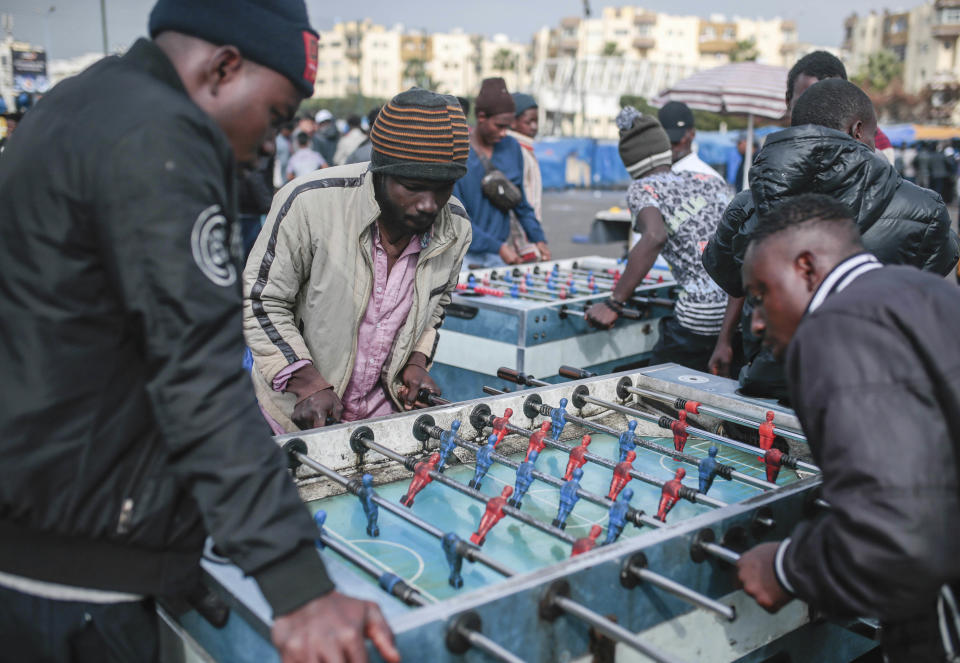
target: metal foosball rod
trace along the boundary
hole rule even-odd
[[[524,663],[524,659],[517,656],[481,633],[482,621],[476,612],[470,611],[459,615],[448,624],[445,642],[447,647],[453,654],[465,654],[472,646],[486,653],[495,659],[507,663]]]
[[[716,474],[724,479],[736,481],[765,490],[777,489],[778,485],[738,471],[728,464],[716,463]],[[686,463],[698,468],[700,459],[652,442],[645,440],[638,436],[634,441],[638,446]],[[549,416],[553,408],[549,405],[542,403],[538,394],[531,394],[524,403],[524,414],[529,418],[533,419],[536,414]],[[565,414],[566,420],[573,423],[615,436],[619,436],[621,432],[611,427],[573,415]]]
[[[565,319],[566,317],[573,316],[586,319],[586,309],[576,309],[572,308],[567,304],[561,304],[557,310],[559,319]],[[624,308],[620,314],[623,318],[633,320],[639,320],[644,317],[644,313],[635,309]]]
[[[455,290],[464,291],[471,291],[477,294],[504,298],[509,297],[517,299],[529,299],[537,301],[554,301],[555,298],[551,296],[544,296],[533,293],[520,293],[518,289],[515,293],[512,289],[509,291],[482,286],[471,286],[467,284],[458,284]]]
[[[441,435],[450,432],[436,426],[433,418],[429,415],[423,415],[414,422],[413,433],[416,438],[421,441],[428,439],[441,439]],[[663,524],[650,517],[645,515],[643,511],[631,507],[627,512],[626,519],[638,527],[645,525],[659,527]],[[581,488],[576,491],[579,497],[597,505],[609,509],[614,502],[603,496]],[[535,470],[531,473],[534,478],[557,488],[562,487],[565,481],[548,474]],[[496,462],[516,470],[521,464],[500,454],[491,453],[491,458]],[[481,447],[458,436],[452,436],[457,445],[476,453]]]
[[[303,464],[342,486],[353,494],[357,495],[362,485],[358,480],[350,479],[307,455],[305,442],[300,438],[294,438],[285,443],[284,448],[293,460]],[[436,538],[442,541],[446,535],[443,531],[409,511],[375,494],[372,499],[380,507]],[[517,573],[481,551],[480,548],[468,541],[458,540],[456,548],[459,555],[469,561],[479,563],[506,577],[512,576]]]
[[[636,552],[623,562],[620,578],[622,586],[632,590],[642,582],[652,585],[684,601],[718,615],[731,622],[736,619],[736,611],[733,606],[721,603],[689,588],[669,578],[649,570],[646,555],[642,552]]]
[[[739,415],[724,409],[706,405],[691,400],[673,396],[667,393],[651,389],[634,386],[630,377],[624,377],[619,382],[617,388],[618,397],[625,400],[629,393],[648,397],[671,405],[678,410],[684,410],[693,414],[707,414],[723,420],[754,428],[760,427],[764,422]],[[559,375],[574,380],[595,377],[595,373],[578,368],[564,365],[559,368]],[[773,433],[782,437],[802,442],[807,442],[805,435],[796,431],[773,426]]]
[[[515,291],[521,294],[533,294],[548,297],[551,299],[565,299],[579,291],[574,287],[572,294],[568,288],[562,286],[555,289],[550,289],[546,286],[542,287],[528,285],[521,279],[517,281],[513,280],[509,275],[501,275],[495,270],[490,273],[490,280],[499,284],[503,284],[509,288],[511,294]]]
[[[417,459],[400,454],[378,443],[374,439],[373,431],[368,427],[360,426],[351,434],[350,443],[352,448],[357,454],[362,454],[367,450],[373,451],[403,465],[412,472],[415,468],[418,463]],[[502,509],[503,513],[554,537],[572,545],[577,542],[577,538],[570,535],[559,528],[543,522],[512,506],[504,505]],[[446,476],[435,470],[431,470],[427,473],[432,481],[436,481],[454,490],[485,504],[492,499],[479,491]]]
[[[691,556],[695,562],[700,562],[704,560],[707,555],[733,566],[736,566],[742,556],[739,553],[723,545],[716,543],[714,532],[710,529],[704,529],[697,533],[691,546]]]
[[[694,503],[699,503],[716,508],[728,506],[726,502],[713,498],[687,486],[682,486],[680,493],[681,498]],[[471,414],[471,422],[478,431],[482,429],[476,424],[490,425],[494,417],[489,411],[489,407],[482,404],[476,407]],[[639,471],[632,468],[629,473],[631,477],[652,485],[662,488],[666,482],[654,476]],[[618,462],[588,452],[583,455],[586,460],[610,469],[616,469]],[[550,447],[569,454],[573,447],[545,437],[543,442]],[[505,425],[508,431],[528,437],[535,432],[509,423]]]
[[[327,513],[321,510],[316,513],[314,518],[319,528],[318,539],[320,546],[330,549],[337,553],[364,572],[376,579],[380,587],[389,594],[397,598],[406,605],[421,607],[430,603],[416,588],[409,585],[397,574],[383,570],[354,552],[340,542],[326,534],[323,528]]]
[[[560,580],[550,586],[541,601],[539,613],[541,618],[548,621],[553,621],[562,614],[566,614],[581,621],[615,641],[640,653],[659,663],[681,663],[681,660],[646,643],[637,635],[602,615],[569,598],[570,588],[568,581]]]
[[[588,387],[584,384],[575,388],[571,401],[579,410],[584,404],[589,403],[657,424],[662,428],[670,429],[670,424],[676,420],[669,416],[650,413],[646,412],[608,401],[590,396]],[[752,454],[762,451],[757,447],[722,436],[710,432],[693,426],[688,425],[687,429],[692,435]],[[820,472],[820,467],[785,454],[783,464],[787,467],[797,468],[812,472]]]

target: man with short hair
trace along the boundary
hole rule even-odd
[[[693,172],[723,178],[718,172],[701,159],[693,149],[693,145],[696,135],[695,119],[693,113],[685,103],[677,101],[671,101],[658,110],[658,120],[670,139],[673,163],[672,168],[673,172]]]
[[[950,230],[950,219],[942,200],[930,191],[902,180],[893,165],[874,153],[876,116],[869,98],[853,84],[841,79],[826,79],[807,89],[794,106],[791,128],[770,135],[755,160],[751,175],[751,190],[739,193],[728,207],[717,230],[703,254],[703,264],[712,277],[731,297],[743,297],[739,271],[749,235],[761,222],[758,215],[786,197],[806,193],[827,193],[855,211],[854,219],[863,234],[864,243],[884,264],[908,264],[943,275],[957,263],[958,247],[956,235]],[[747,323],[743,323],[746,365],[739,378],[744,392],[752,396],[788,398],[782,367],[749,336]],[[717,364],[711,359],[711,369],[716,370]]]
[[[332,164],[335,165],[342,165],[347,162],[348,157],[366,140],[366,136],[361,127],[362,121],[360,115],[352,114],[347,119],[348,131],[339,139]]]
[[[529,243],[534,243],[543,260],[550,260],[550,252],[540,223],[526,196],[523,179],[524,165],[522,149],[517,141],[506,134],[514,122],[516,105],[502,78],[487,78],[482,83],[480,93],[475,101],[476,125],[470,135],[470,149],[466,175],[455,185],[454,195],[461,200],[469,215],[473,230],[473,238],[467,258],[467,264],[481,266],[494,266],[519,263],[523,260],[509,241],[510,229],[509,212],[515,213]],[[483,182],[487,175],[501,177],[508,183],[493,187],[493,193],[484,190]],[[519,193],[519,200],[510,207],[504,198],[504,190],[511,184]]]
[[[357,148],[350,154],[345,163],[350,164],[370,161],[372,157],[373,147],[369,135],[367,135]],[[381,106],[375,106],[367,113],[367,118],[368,128],[372,129],[381,109]]]
[[[337,148],[340,138],[340,133],[336,125],[334,116],[330,110],[322,109],[316,113],[314,118],[315,124],[315,131],[312,136],[313,141],[312,145],[314,150],[321,154],[327,164],[333,164]]]
[[[309,174],[316,170],[327,167],[321,155],[312,149],[311,144],[311,137],[306,133],[301,133],[296,136],[297,149],[290,157],[287,162],[285,173],[287,181]]]
[[[957,334],[960,329],[960,293],[940,277],[906,266],[885,266],[865,249],[847,206],[831,197],[807,194],[787,199],[768,210],[749,242],[743,265],[743,284],[753,304],[752,328],[777,359],[785,359],[792,400],[817,464],[822,468],[823,496],[831,507],[796,526],[787,540],[756,546],[741,557],[737,570],[745,591],[772,613],[795,597],[834,618],[875,617],[883,624],[881,639],[885,660],[893,662],[946,661],[946,642],[956,651],[960,622],[954,592],[960,590],[960,384]]]
[[[278,129],[275,139],[275,155],[273,179],[274,188],[278,188],[285,183],[285,176],[287,164],[294,151],[294,126],[293,122],[285,122]]]
[[[534,140],[538,132],[538,107],[534,98],[530,95],[522,93],[512,93],[515,104],[515,115],[512,128],[506,134],[515,139],[522,148],[523,162],[523,178],[524,192],[538,220],[542,224],[542,204],[543,190],[541,173],[534,149]],[[538,255],[537,249],[529,243],[516,215],[511,212],[510,219],[511,230],[509,242],[520,256],[531,255]]]
[[[377,606],[338,595],[315,548],[316,527],[288,474],[287,459],[260,418],[242,357],[239,240],[235,209],[236,161],[251,162],[273,127],[288,119],[313,88],[318,44],[302,0],[246,0],[243,13],[230,1],[159,0],[150,14],[150,39],[139,39],[122,57],[110,56],[57,86],[27,115],[0,159],[0,286],[1,361],[7,376],[0,384],[0,630],[4,658],[20,661],[156,661],[159,654],[155,597],[195,600],[202,583],[200,561],[207,535],[246,574],[255,578],[273,614],[272,640],[284,661],[362,657],[365,633],[390,660],[399,660]]]
[[[422,389],[439,394],[440,390],[429,375],[440,327],[470,241],[470,225],[464,210],[451,195],[456,180],[463,176],[469,148],[465,118],[455,98],[415,88],[399,94],[382,109],[371,131],[372,162],[333,167],[296,181],[278,192],[266,223],[250,255],[244,275],[244,329],[254,360],[253,379],[262,409],[276,432],[322,427],[328,418],[349,421],[380,416],[412,407]]]
[[[627,193],[627,201],[634,219],[634,231],[642,235],[630,252],[626,266],[609,299],[592,305],[586,312],[586,320],[597,327],[608,328],[615,324],[633,293],[661,254],[670,266],[680,290],[673,314],[661,319],[658,338],[650,363],[674,362],[696,370],[704,370],[721,326],[727,297],[706,273],[700,261],[701,248],[714,231],[729,197],[726,183],[722,178],[688,171],[678,173],[671,171],[672,153],[669,139],[655,118],[642,115],[632,107],[625,107],[617,118],[620,135],[619,151],[625,167],[634,179]]]

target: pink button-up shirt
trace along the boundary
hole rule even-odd
[[[383,367],[398,332],[405,322],[412,306],[416,268],[422,245],[419,237],[413,237],[388,274],[387,256],[380,240],[379,227],[374,223],[372,234],[372,254],[374,273],[371,296],[358,330],[357,349],[353,372],[341,400],[344,407],[342,420],[352,421],[390,414],[394,411],[393,405],[380,378]],[[275,376],[272,386],[275,391],[284,391],[291,375],[300,368],[312,362],[308,360],[300,360],[286,367]],[[287,432],[261,408],[263,413],[275,434]]]

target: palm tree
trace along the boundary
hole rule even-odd
[[[407,61],[404,69],[403,76],[408,83],[427,90],[435,90],[438,84],[432,78],[427,71],[425,61],[421,59],[412,59]]]
[[[607,41],[604,45],[602,52],[602,57],[618,57],[622,55],[622,53],[619,49],[617,43],[612,41]]]
[[[756,48],[756,40],[753,36],[748,39],[737,41],[730,53],[730,62],[736,62],[755,61],[759,54]]]
[[[501,48],[494,52],[492,64],[493,69],[502,73],[506,71],[513,71],[516,67],[516,57],[509,49]]]

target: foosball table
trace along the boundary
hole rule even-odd
[[[584,313],[593,303],[608,298],[624,266],[622,261],[594,256],[497,268],[462,271],[444,322],[431,373],[448,398],[456,401],[477,398],[483,385],[504,387],[495,374],[499,366],[510,366],[553,382],[559,379],[556,368],[563,363],[607,373],[639,364],[648,359],[657,340],[659,319],[671,312],[675,297],[676,284],[666,263],[660,258],[643,283],[635,291],[617,325],[608,330],[597,330],[585,322]]]
[[[775,615],[766,614],[738,589],[734,566],[741,552],[760,542],[784,538],[798,521],[830,506],[818,497],[819,471],[802,453],[806,441],[792,412],[775,404],[738,395],[735,382],[668,364],[625,373],[547,385],[516,371],[500,371],[503,377],[535,388],[457,404],[424,395],[435,407],[352,424],[342,424],[276,438],[287,452],[299,488],[317,523],[317,544],[340,591],[377,602],[391,626],[404,661],[851,661],[877,644],[849,625],[820,620],[796,600]],[[271,612],[254,582],[211,552],[202,561],[207,582],[229,611],[216,626],[194,610],[168,619],[181,635],[216,661],[278,661],[270,642]],[[755,430],[758,446],[730,437],[729,426]]]

